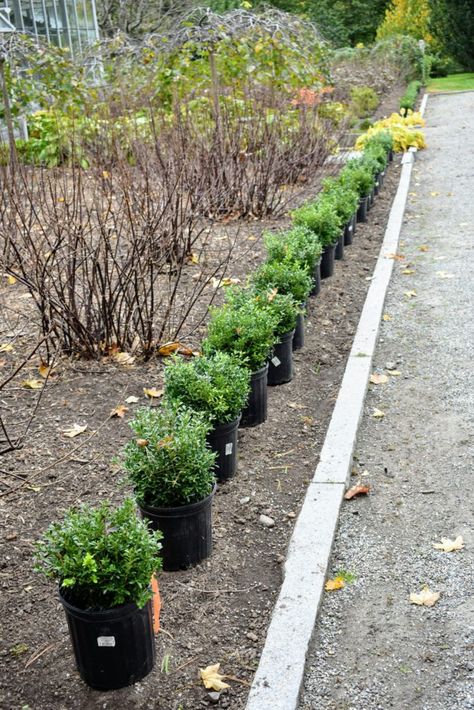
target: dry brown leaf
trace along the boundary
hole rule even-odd
[[[188,255],[188,259],[189,263],[193,264],[197,264],[199,263],[199,259],[198,255],[192,253]]]
[[[417,296],[417,292],[415,290],[411,290],[409,291],[405,291],[404,294],[408,299],[410,299]]]
[[[464,547],[464,542],[462,536],[458,536],[454,541],[448,538],[441,538],[441,543],[432,543],[434,548],[445,552],[449,552],[462,550]]]
[[[87,424],[85,425],[79,425],[75,423],[69,428],[63,431],[63,435],[69,438],[73,438],[83,433],[87,430],[88,426]]]
[[[135,361],[135,357],[129,353],[125,352],[116,352],[112,357],[113,361],[120,365],[124,366],[129,367],[133,365]]]
[[[157,398],[161,397],[164,391],[163,389],[151,388],[143,388],[144,395],[150,398]]]
[[[344,578],[341,576],[335,577],[337,578],[327,580],[325,584],[325,590],[327,591],[331,591],[338,590],[344,588],[345,584]]]
[[[410,603],[418,605],[428,606],[431,607],[439,600],[440,596],[440,592],[432,592],[426,584],[419,593],[410,593]]]
[[[128,404],[138,403],[139,402],[139,398],[133,395],[126,398],[125,402]]]
[[[50,366],[46,363],[42,361],[38,369],[40,376],[44,378],[44,379],[54,377],[56,373],[54,371],[54,366]]]
[[[377,408],[374,408],[372,413],[372,417],[375,418],[380,419],[384,417],[385,415],[385,413],[381,410]]]
[[[267,294],[267,301],[271,303],[274,299],[278,293],[278,289],[276,288],[272,288]]]
[[[14,348],[12,344],[8,343],[9,344],[4,344],[0,345],[0,353],[7,352],[13,352],[14,350]]]
[[[117,418],[122,418],[126,415],[125,414],[129,409],[129,408],[122,404],[123,405],[119,405],[110,412],[110,418],[119,417]]]
[[[394,253],[390,253],[386,255],[385,258],[400,261],[405,260],[405,256],[402,254]]]
[[[401,372],[397,370],[387,370],[388,374],[391,376],[401,376]]]
[[[417,272],[413,269],[407,268],[401,270],[401,273],[405,275],[411,275]]]
[[[388,383],[389,379],[387,375],[374,373],[370,375],[370,383],[373,384],[378,385]]]
[[[206,689],[211,689],[218,692],[230,687],[227,683],[223,682],[223,680],[226,676],[220,673],[219,674],[220,663],[210,665],[203,669],[199,669],[200,677]]]
[[[386,323],[387,322],[392,320],[392,316],[386,313],[383,315],[383,319]]]
[[[180,342],[176,341],[172,342],[169,342],[159,347],[158,352],[159,355],[165,357],[169,356],[179,351],[183,347]]]
[[[293,409],[305,409],[306,407],[306,406],[300,403],[296,402],[289,402],[288,401],[287,406]]]
[[[370,491],[370,485],[363,485],[359,484],[354,486],[353,486],[345,493],[344,497],[347,501],[359,495],[367,495]]]
[[[40,389],[43,387],[43,383],[39,380],[35,379],[25,379],[20,383],[22,387],[29,389]]]
[[[420,245],[419,250],[419,251],[424,252],[425,252],[429,251],[429,247],[426,245]]]
[[[137,446],[141,448],[143,448],[147,446],[149,442],[147,439],[137,439],[136,442]]]

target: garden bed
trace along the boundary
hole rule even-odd
[[[118,501],[123,498],[122,473],[111,461],[131,435],[127,423],[135,408],[146,403],[142,388],[162,387],[162,363],[154,361],[124,369],[108,363],[62,362],[58,376],[48,383],[33,421],[27,442],[21,451],[2,457],[2,493],[21,485],[17,493],[0,497],[2,554],[0,566],[2,632],[0,706],[7,708],[28,707],[32,709],[114,707],[194,710],[213,702],[198,679],[198,669],[220,661],[222,672],[234,678],[217,701],[217,707],[243,708],[282,579],[282,564],[293,524],[318,458],[379,249],[398,178],[398,162],[390,166],[384,187],[369,215],[369,223],[358,225],[354,244],[345,251],[345,259],[336,263],[335,276],[324,282],[320,296],[310,299],[305,349],[295,352],[295,379],[289,384],[269,389],[269,417],[265,425],[240,431],[239,469],[235,478],[219,488],[214,505],[214,550],[211,558],[196,568],[181,573],[161,573],[162,630],[157,639],[157,665],[145,680],[130,688],[105,694],[87,689],[76,673],[64,614],[50,586],[32,573],[32,544],[51,521],[60,518],[65,508],[82,501],[92,503],[106,498]],[[261,229],[284,226],[283,221],[240,224],[236,254],[245,255],[233,261],[229,275],[243,279],[262,260]],[[3,399],[10,415],[31,410],[36,394],[19,387]],[[140,403],[130,404],[124,418],[109,418],[110,411],[134,394]],[[62,432],[74,424],[89,426],[82,435],[69,440]],[[18,284],[8,292],[10,300],[29,308]],[[266,527],[259,521],[262,514],[274,519],[274,527]],[[25,374],[24,378],[35,376],[37,365]],[[195,332],[196,346],[203,331]]]

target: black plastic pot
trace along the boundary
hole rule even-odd
[[[321,287],[321,259],[319,259],[313,271],[313,287],[309,295],[315,296],[319,294]]]
[[[293,351],[300,349],[304,347],[305,339],[305,317],[304,312],[298,313],[297,321],[293,337],[292,346]],[[302,308],[305,309],[305,304],[303,304]]]
[[[379,192],[383,187],[386,173],[385,168],[379,175]]]
[[[334,262],[336,245],[335,244],[324,247],[322,254],[321,265],[320,264],[321,279],[327,278],[333,275],[334,269]]]
[[[344,246],[348,246],[352,244],[353,240],[353,234],[354,230],[353,221],[353,217],[351,217],[351,218],[346,224],[344,228]]]
[[[134,602],[107,610],[97,611],[83,610],[72,605],[60,594],[60,599],[65,611],[77,667],[81,677],[90,687],[99,690],[109,690],[129,686],[145,677],[153,669],[155,658],[151,600],[140,610]]]
[[[374,203],[375,189],[373,186],[370,192],[369,191],[368,200],[368,209],[369,211],[372,207]]]
[[[280,337],[280,341],[274,345],[273,354],[269,361],[268,378],[268,385],[273,386],[280,385],[291,381],[293,377],[293,365],[292,348],[294,329]]]
[[[207,440],[210,447],[217,455],[214,471],[216,478],[218,482],[223,482],[229,479],[235,474],[237,466],[237,448],[238,442],[237,438],[238,428],[241,416],[240,415],[235,420],[217,425],[208,433]]]
[[[367,217],[369,197],[368,195],[360,198],[359,205],[356,217],[358,222],[367,222]]]
[[[373,189],[374,195],[375,196],[377,196],[379,194],[380,190],[380,173],[377,173],[375,177],[375,181]]]
[[[267,417],[267,390],[268,362],[266,365],[251,375],[250,385],[251,389],[246,407],[242,411],[242,416],[240,424],[241,427],[253,427],[266,421]]]
[[[152,530],[159,530],[163,533],[162,548],[163,569],[167,571],[174,571],[190,567],[200,562],[210,556],[212,551],[212,501],[215,491],[215,486],[212,493],[204,499],[195,503],[174,507],[155,507],[142,504],[138,504],[143,517],[150,521]]]
[[[393,162],[394,157],[394,153],[393,149],[390,149],[388,153],[388,158],[389,162]]]
[[[341,234],[335,246],[335,259],[340,260],[344,259],[344,232],[341,232]]]

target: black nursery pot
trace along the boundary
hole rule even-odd
[[[374,203],[375,192],[375,188],[373,186],[368,196],[368,209],[369,211],[372,207]]]
[[[344,246],[348,246],[352,244],[353,240],[354,226],[354,219],[352,216],[351,218],[346,224],[344,228]]]
[[[315,296],[319,294],[321,287],[321,257],[315,265],[312,276],[313,280],[313,285],[312,289],[310,293],[311,296]]]
[[[235,474],[237,467],[238,428],[241,417],[240,414],[235,420],[221,424],[216,425],[209,433],[207,437],[208,444],[213,451],[217,453],[216,462],[214,466],[214,472],[218,482],[223,482],[229,479]]]
[[[321,279],[324,279],[332,276],[334,272],[334,264],[336,244],[326,246],[323,250],[320,269]]]
[[[77,667],[81,677],[90,687],[99,690],[110,690],[129,686],[145,677],[152,670],[155,660],[155,652],[151,600],[141,610],[133,602],[106,610],[96,611],[84,610],[74,606],[66,600],[60,592],[60,599],[65,611]]]
[[[251,374],[250,391],[246,407],[242,411],[242,416],[240,424],[241,427],[253,427],[266,421],[267,417],[267,390],[268,362],[265,366]]]
[[[300,349],[304,347],[305,339],[305,317],[304,312],[298,314],[295,330],[293,336],[292,347],[293,351]],[[307,304],[302,304],[303,311],[305,310]]]
[[[342,260],[344,257],[344,232],[341,232],[341,234],[335,246],[335,259],[338,260]]]
[[[292,348],[293,338],[295,330],[293,330],[279,337],[280,341],[274,345],[272,357],[270,359],[268,373],[268,385],[273,386],[280,385],[291,381],[293,377],[293,365]]]
[[[358,222],[367,222],[368,205],[369,201],[369,195],[360,198],[359,205],[356,217]]]
[[[168,571],[174,571],[188,568],[200,562],[210,556],[212,551],[212,501],[215,491],[215,486],[212,493],[204,499],[198,502],[175,507],[154,507],[143,504],[139,504],[140,511],[143,517],[150,521],[152,530],[159,530],[163,533],[162,548],[163,570]]]
[[[383,187],[386,173],[384,168],[384,170],[379,174],[379,192]]]
[[[380,184],[380,179],[381,181],[380,174],[381,173],[377,173],[375,177],[375,181],[373,189],[374,195],[376,196],[379,194],[381,185]]]
[[[388,160],[389,162],[393,162],[394,157],[394,153],[393,149],[390,149],[388,153]]]

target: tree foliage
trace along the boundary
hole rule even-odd
[[[430,0],[431,11],[430,30],[435,38],[449,55],[461,63],[467,69],[474,70],[474,5],[472,0]]]
[[[413,36],[418,39],[423,39],[430,42],[431,36],[429,30],[429,25],[430,11],[429,0],[392,0],[391,4],[386,11],[384,19],[377,31],[377,39],[381,39],[396,34]]]

